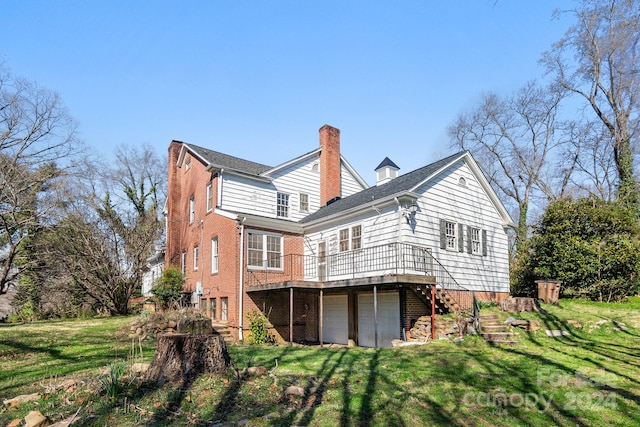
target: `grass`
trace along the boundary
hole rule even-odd
[[[101,319],[79,322],[51,322],[0,327],[0,400],[22,393],[42,392],[41,399],[14,408],[0,407],[0,426],[37,409],[55,421],[78,412],[78,420],[73,426],[195,425],[200,426],[245,424],[260,426],[310,425],[315,426],[412,426],[417,425],[478,426],[543,425],[577,426],[640,425],[640,298],[631,298],[627,303],[612,304],[562,300],[560,306],[543,305],[547,313],[503,314],[493,307],[482,311],[497,312],[503,320],[510,316],[539,322],[540,330],[531,333],[516,329],[518,344],[511,346],[490,346],[477,336],[468,336],[460,343],[437,341],[424,346],[386,349],[324,348],[297,346],[232,346],[228,347],[236,369],[264,365],[270,373],[256,376],[237,376],[233,370],[221,376],[201,376],[186,390],[152,386],[129,372],[111,378],[107,367],[122,361],[130,363],[133,355],[132,342],[118,331],[132,319]],[[63,393],[49,386],[70,377],[79,380],[79,387]],[[304,396],[283,396],[289,384],[304,388]],[[154,342],[144,341],[142,358],[151,361]],[[568,331],[569,335],[549,338],[546,329]],[[105,387],[104,378],[110,378],[112,388]]]

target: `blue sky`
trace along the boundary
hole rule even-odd
[[[370,185],[375,183],[374,168],[388,155],[406,173],[452,152],[446,130],[459,114],[475,106],[485,91],[507,94],[543,73],[537,62],[542,52],[562,36],[569,22],[551,19],[553,10],[571,8],[573,1],[519,0],[296,1],[188,0],[176,1],[65,0],[0,0],[4,36],[0,56],[12,72],[58,92],[79,124],[79,135],[98,155],[110,157],[116,145],[148,143],[163,156],[172,138],[273,166],[318,147],[318,130],[324,123],[340,128],[342,153]]]

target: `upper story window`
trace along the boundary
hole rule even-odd
[[[210,212],[213,208],[213,190],[212,181],[207,182],[206,191],[206,208],[207,212]]]
[[[181,271],[183,275],[186,274],[186,262],[187,254],[186,252],[182,252],[181,255]]]
[[[464,177],[460,177],[458,183],[458,185],[462,187],[466,187],[467,183],[466,184],[466,179]]]
[[[194,246],[193,253],[193,257],[194,263],[193,270],[196,271],[198,270],[199,262],[199,248],[198,246]]]
[[[456,231],[456,223],[448,221],[446,221],[445,224],[446,247],[446,249],[457,249],[457,239],[458,237]]]
[[[471,247],[471,253],[474,254],[481,254],[481,229],[477,228],[470,227],[469,229],[470,233],[469,240]]]
[[[191,159],[190,157],[186,159],[185,164],[185,171],[188,171],[191,167]]]
[[[277,216],[280,217],[288,217],[289,207],[289,195],[285,193],[282,193],[278,192],[277,195]]]
[[[192,195],[189,200],[189,223],[193,223],[195,219],[195,200],[193,195]]]
[[[357,225],[350,228],[346,228],[339,230],[339,251],[342,252],[350,250],[360,249],[362,246],[362,234],[361,225]]]
[[[211,241],[211,273],[213,274],[218,272],[219,259],[218,256],[218,237],[214,237]]]
[[[282,243],[283,237],[279,235],[256,232],[247,232],[247,267],[259,268],[282,269],[283,245]]]
[[[300,211],[303,212],[309,212],[309,195],[306,193],[301,193],[299,194],[300,206]]]

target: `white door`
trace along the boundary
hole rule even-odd
[[[396,291],[392,293],[377,293],[378,347],[391,347],[392,340],[400,338],[400,310],[399,295]],[[373,293],[358,294],[358,345],[364,347],[375,347],[374,301]]]
[[[323,334],[322,341],[325,343],[330,343],[347,344],[348,340],[348,302],[347,295],[323,295],[323,314],[322,318],[323,324]]]

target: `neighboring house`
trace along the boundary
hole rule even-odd
[[[156,282],[162,275],[164,270],[165,252],[164,244],[160,245],[157,245],[154,252],[146,261],[146,267],[142,276],[142,296],[149,297],[153,295],[151,291]]]
[[[327,125],[320,128],[320,147],[273,168],[174,140],[169,148],[169,188],[167,208],[166,265],[179,265],[186,276],[185,290],[191,293],[191,302],[217,322],[226,322],[241,340],[248,328],[247,314],[251,309],[263,311],[282,340],[347,344],[350,340],[361,346],[389,346],[392,339],[399,339],[418,317],[430,313],[434,288],[433,309],[454,311],[470,307],[472,299],[500,301],[509,294],[509,264],[507,230],[513,223],[469,152],[461,152],[401,176],[398,167],[386,157],[376,170],[377,184],[371,188],[340,154],[340,130]]]

